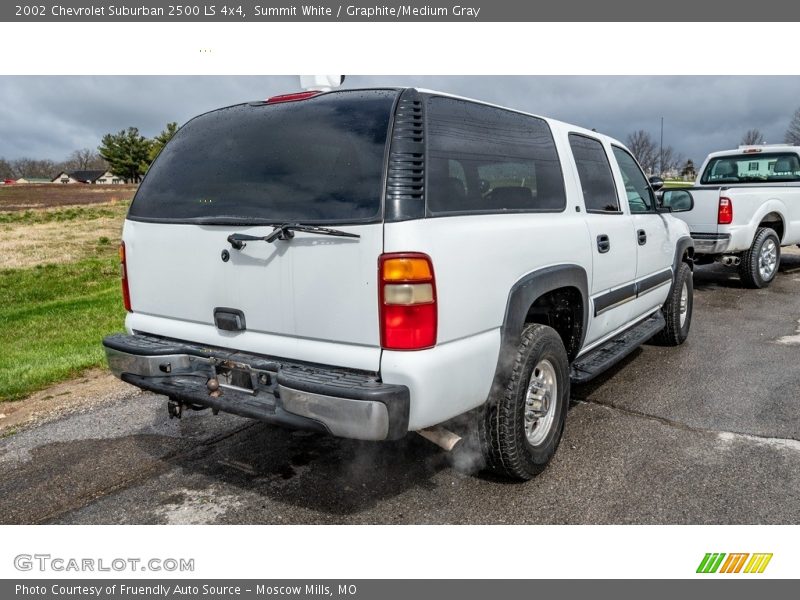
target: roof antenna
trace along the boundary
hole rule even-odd
[[[315,91],[326,92],[342,85],[345,79],[345,75],[300,75],[300,87],[305,90],[310,91]]]

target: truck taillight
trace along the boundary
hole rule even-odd
[[[718,224],[722,224],[724,225],[731,224],[733,220],[733,205],[731,200],[726,197],[720,197],[718,208]]]
[[[418,350],[432,347],[436,344],[437,334],[437,308],[435,279],[431,259],[424,253],[383,253],[379,259],[379,292],[381,345],[384,349],[397,350]]]
[[[121,281],[123,300],[125,311],[132,312],[128,280],[126,256],[125,243],[121,242],[119,250],[121,269]]]

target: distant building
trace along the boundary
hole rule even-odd
[[[72,172],[63,171],[50,181],[54,183],[69,184],[79,183],[104,185],[119,184],[125,183],[123,179],[114,175],[108,170],[84,170],[80,171],[70,171]]]
[[[52,183],[51,179],[47,178],[25,177],[21,177],[16,180],[16,184],[41,184]]]
[[[680,175],[686,180],[692,180],[696,179],[697,174],[696,169],[692,160],[688,160],[684,166],[681,170]]]

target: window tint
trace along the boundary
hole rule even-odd
[[[778,181],[800,181],[800,156],[795,153],[748,153],[748,154],[725,156],[711,159],[705,169],[701,178],[701,184],[752,183]]]
[[[607,156],[602,144],[597,140],[579,134],[569,134],[569,141],[575,160],[583,193],[584,201],[587,211],[596,211],[619,212],[619,203],[611,169]]]
[[[639,213],[648,212],[652,210],[654,206],[654,198],[652,190],[648,182],[640,168],[636,162],[630,154],[621,148],[614,146],[613,152],[621,172],[631,213]]]
[[[325,94],[308,100],[270,105],[261,103],[232,106],[197,117],[181,128],[152,165],[132,204],[130,216],[134,218],[211,222],[356,222],[379,218],[387,134],[396,92],[384,91],[357,91]]]
[[[545,121],[505,110],[454,99],[436,97],[429,99],[427,114],[427,205],[430,212],[436,214],[457,212],[560,211],[564,209],[566,200],[560,163],[550,129]]]

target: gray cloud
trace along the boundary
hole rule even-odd
[[[349,76],[344,87],[365,87],[377,85],[419,86],[472,97],[593,128],[623,140],[632,130],[645,129],[657,138],[661,116],[665,123],[665,143],[698,162],[711,150],[735,147],[746,129],[759,128],[769,144],[781,142],[792,113],[800,106],[800,77],[702,76],[671,77],[645,76]],[[130,76],[86,77],[38,76],[18,77],[4,76],[0,78],[0,156],[10,159],[22,157],[63,159],[74,149],[86,147],[95,148],[103,134],[136,125],[148,137],[157,134],[169,120],[183,123],[194,115],[217,107],[295,90],[299,81],[293,76]]]

